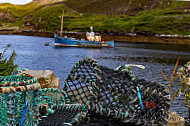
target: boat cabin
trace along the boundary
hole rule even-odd
[[[101,42],[101,36],[99,35],[95,35],[95,33],[93,31],[93,27],[90,27],[90,32],[88,32],[86,33],[86,37],[88,41],[97,41]]]

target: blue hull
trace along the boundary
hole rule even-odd
[[[114,47],[114,41],[101,41],[103,42],[97,41],[91,41],[83,40],[79,40],[72,38],[65,38],[58,36],[55,34],[54,33],[55,45],[56,46],[67,46],[82,47],[99,47],[97,48],[104,47]]]

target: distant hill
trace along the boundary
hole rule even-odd
[[[64,30],[71,31],[87,31],[90,26],[93,26],[95,31],[103,33],[121,33],[132,32],[146,34],[190,34],[190,2],[182,2],[171,0],[35,0],[30,3],[25,5],[0,4],[0,27],[6,27],[19,26],[20,29],[28,29],[52,31],[56,29],[60,29],[60,17],[64,8],[65,11],[64,20]]]
[[[64,0],[34,0],[30,3],[36,3],[40,5],[50,4],[62,1],[66,1]]]
[[[180,9],[185,8],[189,9],[190,5],[190,2],[187,3],[189,4],[184,4],[181,2],[177,2],[177,3],[173,0],[66,0],[64,3],[71,8],[76,10],[81,13],[101,14],[120,14],[135,15],[142,11],[146,10],[150,10],[158,8],[161,9],[165,9],[169,8],[174,9]],[[177,8],[176,4],[179,4],[179,8]]]
[[[153,9],[162,5],[162,6],[167,7],[167,3],[171,1],[171,0],[164,1],[158,0],[68,0],[64,3],[68,6],[76,10],[81,13],[101,14],[121,14],[134,15],[141,11],[151,9]]]

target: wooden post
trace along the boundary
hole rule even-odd
[[[60,36],[62,36],[63,28],[63,20],[64,14],[64,10],[63,8],[63,13],[61,19],[61,29]]]

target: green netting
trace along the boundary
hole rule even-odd
[[[4,87],[8,86],[12,86],[27,85],[25,84],[29,85],[34,83],[37,82],[37,79],[27,74],[22,74],[24,75],[18,75],[4,76],[0,76],[0,84],[1,88],[3,85]]]
[[[0,97],[0,124],[1,126],[5,126],[8,121],[7,116],[7,102],[6,104],[7,100],[6,94],[1,94]]]
[[[13,101],[15,109],[14,107],[14,111],[15,110],[13,121],[14,119],[14,123],[12,124],[16,125],[20,125],[20,122],[23,110],[22,111],[24,104],[24,99],[25,95],[24,97],[24,92],[18,92],[14,93],[16,94],[12,93],[14,98],[13,100],[15,101]]]
[[[26,100],[28,101],[27,112],[26,112],[23,125],[26,126],[32,126],[34,122],[33,115],[34,117],[34,110],[35,104],[37,104],[34,99],[35,99],[34,95],[34,91],[29,91],[27,92],[26,93]]]
[[[72,104],[72,103],[68,97],[68,96],[65,91],[62,91],[58,89],[48,88],[50,89],[39,89],[38,92],[39,93],[38,96],[39,96],[41,100],[40,102],[41,106],[40,107],[41,118],[39,121],[39,126],[46,126],[51,125],[55,126],[66,125],[70,125],[78,123],[85,119],[87,112],[86,106],[82,104]]]
[[[0,117],[0,124],[1,126],[10,125],[18,125],[29,126],[38,125],[41,115],[39,110],[40,106],[45,106],[48,110],[52,105],[57,106],[67,103],[70,103],[70,100],[66,97],[68,97],[65,92],[58,89],[51,88],[43,89],[39,89],[40,87],[39,82],[38,84],[37,79],[29,75],[25,74],[22,75],[1,76],[0,77],[0,112],[1,110]],[[25,105],[27,102],[27,106]],[[44,113],[47,114],[49,113]]]
[[[80,123],[86,118],[87,112],[87,108],[86,110],[85,105],[79,104],[63,104],[65,105],[54,106],[53,105],[51,109],[55,111],[54,112],[47,115],[48,116],[43,116],[41,122],[40,120],[39,126],[47,126],[51,125],[52,126],[56,126],[71,125]]]
[[[70,99],[69,101],[67,94],[65,92],[55,88],[46,88],[42,89],[39,89],[38,92],[38,96],[40,99],[40,104],[44,104],[43,105],[47,104],[49,106],[53,105],[57,105],[58,106],[59,104],[70,103]]]

